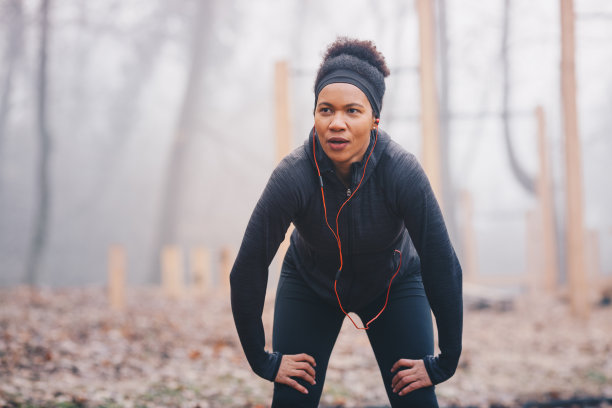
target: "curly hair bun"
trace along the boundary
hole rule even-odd
[[[374,116],[379,117],[382,106],[382,102],[386,87],[385,79],[390,73],[383,56],[376,48],[373,42],[339,37],[332,43],[328,47],[316,76],[314,87],[315,97],[315,108],[319,92],[326,86],[334,82],[348,83],[356,86],[363,91],[370,103]]]
[[[368,40],[359,40],[346,37],[338,37],[334,42],[329,45],[323,58],[323,63],[330,59],[343,54],[351,55],[367,62],[378,70],[383,74],[383,78],[389,76],[390,71],[386,64],[385,58],[377,49],[373,42]]]

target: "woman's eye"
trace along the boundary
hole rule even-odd
[[[328,113],[332,111],[329,108],[325,107],[321,108],[320,108],[319,112],[322,113]]]
[[[349,108],[348,111],[348,113],[353,114],[360,112],[355,108]]]

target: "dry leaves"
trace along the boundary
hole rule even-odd
[[[125,313],[115,312],[108,308],[105,289],[101,288],[39,290],[32,293],[24,288],[0,289],[0,406],[17,406],[28,403],[35,406],[142,407],[269,407],[273,385],[252,373],[244,357],[234,327],[227,293],[210,293],[203,299],[166,300],[156,289],[127,289],[128,304]],[[595,309],[590,320],[584,323],[570,318],[568,306],[554,299],[520,299],[516,301],[512,310],[465,310],[464,350],[458,371],[453,378],[436,388],[442,406],[488,406],[494,403],[504,406],[513,406],[529,399],[566,398],[578,395],[612,396],[612,307]],[[389,404],[366,334],[345,323],[331,358],[321,405],[358,407]],[[269,297],[263,317],[269,339],[271,334],[273,299]]]

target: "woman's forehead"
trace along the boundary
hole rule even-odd
[[[344,104],[351,103],[358,103],[369,107],[369,102],[365,94],[356,86],[352,84],[339,82],[337,83],[332,83],[325,86],[320,92],[318,96],[318,103],[332,103],[330,104],[340,103]]]

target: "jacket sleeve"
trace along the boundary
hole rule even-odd
[[[438,342],[441,353],[436,356],[427,356],[423,359],[430,378],[434,385],[449,379],[457,368],[462,348],[462,328],[463,312],[462,289],[462,270],[448,235],[441,211],[426,174],[413,154],[406,152],[392,159],[396,205],[401,211],[405,224],[421,261],[421,273],[426,294],[435,317],[438,331]]]
[[[248,362],[255,373],[267,380],[274,381],[280,366],[282,355],[278,352],[269,352],[265,350],[265,337],[262,318],[268,279],[268,268],[277,251],[296,212],[298,200],[298,193],[291,176],[289,161],[285,158],[272,174],[249,220],[240,249],[230,274],[231,298],[232,311],[239,338]]]

